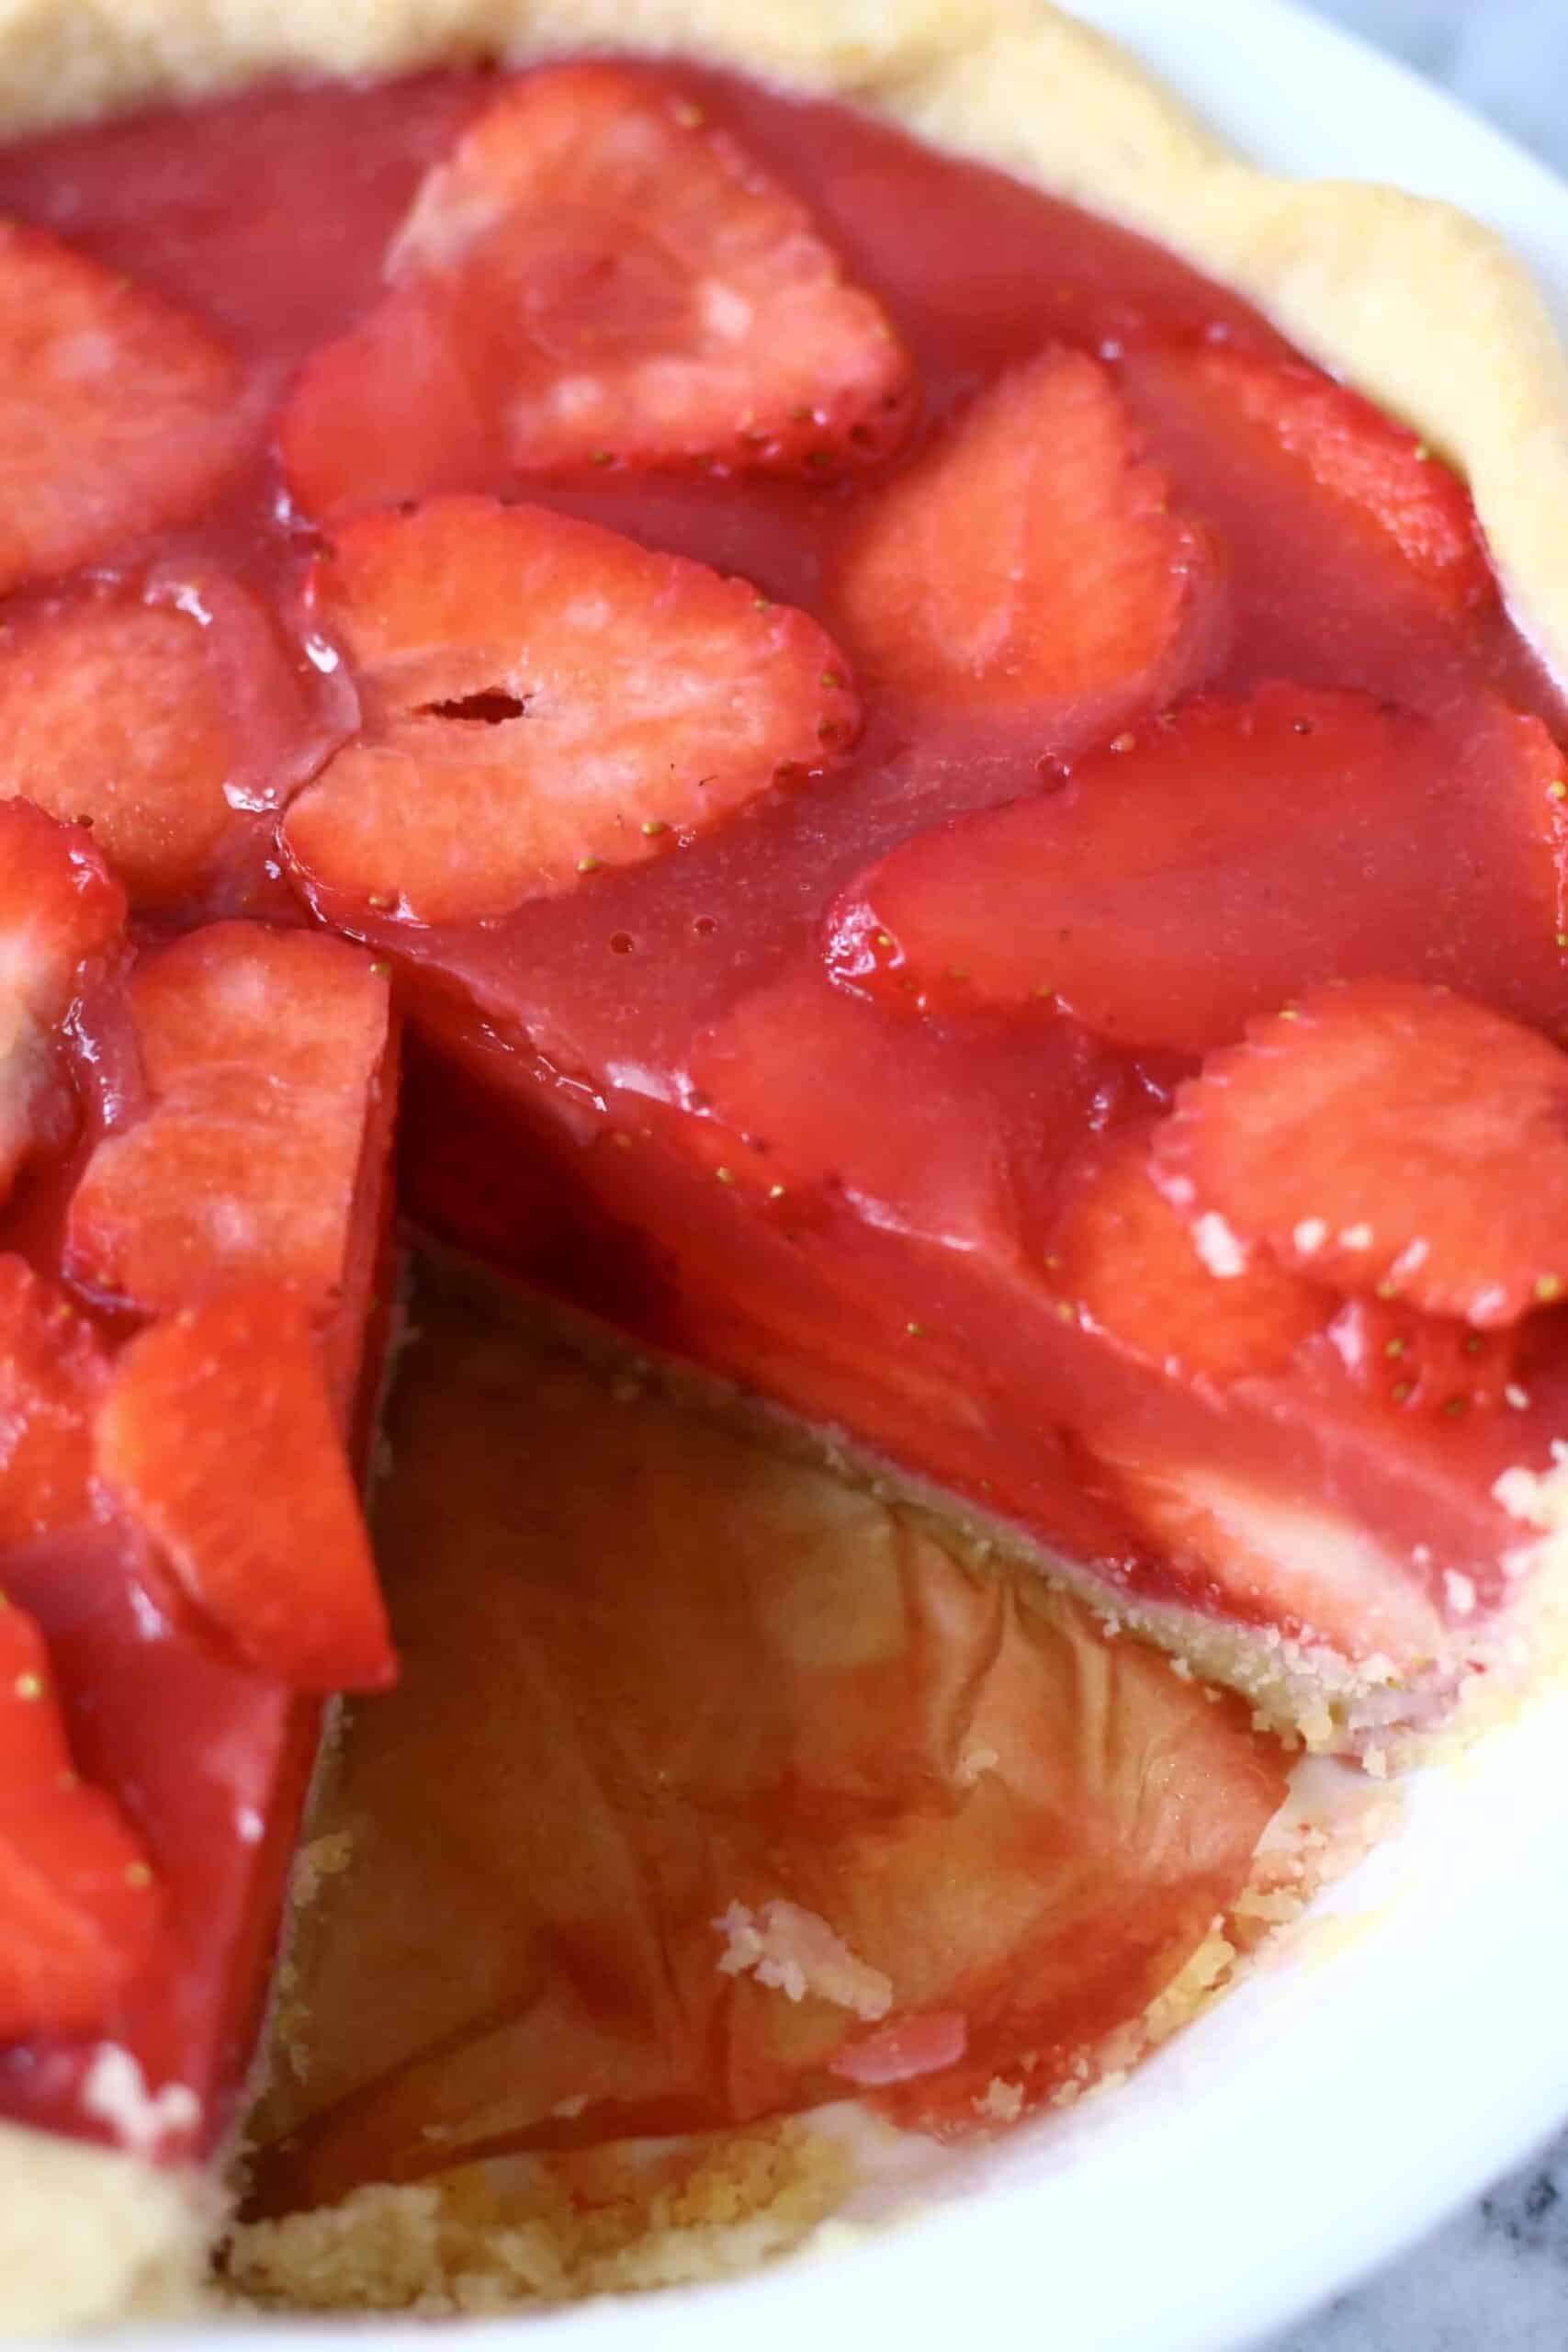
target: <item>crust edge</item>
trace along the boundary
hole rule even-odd
[[[457,57],[524,61],[576,47],[697,52],[798,89],[863,103],[936,146],[998,168],[1151,236],[1250,299],[1306,352],[1402,417],[1467,476],[1515,619],[1551,671],[1568,680],[1568,557],[1557,518],[1568,511],[1568,364],[1542,295],[1502,239],[1450,206],[1380,186],[1283,180],[1237,162],[1186,107],[1111,40],[1043,0],[0,0],[0,131],[37,128],[162,97],[197,96],[270,74],[382,74]]]
[[[142,2319],[192,2312],[201,2302],[207,2252],[219,2215],[216,2195],[197,2174],[159,2169],[131,2154],[62,2139],[19,2126],[0,2124],[0,2338],[86,2326],[110,2319]]]

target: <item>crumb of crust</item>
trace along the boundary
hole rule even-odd
[[[841,2143],[795,2121],[691,2143],[657,2155],[625,2147],[499,2165],[470,2165],[425,2184],[364,2186],[335,2207],[239,2226],[224,2249],[224,2279],[231,2295],[267,2308],[328,2312],[408,2312],[425,2316],[501,2312],[517,2306],[711,2281],[734,2275],[796,2247],[845,2200],[854,2182],[852,2162]]]
[[[1227,1914],[1215,1914],[1200,1943],[1140,2017],[1112,2030],[1103,2041],[1077,2052],[1043,2104],[1059,2109],[1119,2086],[1145,2057],[1209,2008],[1260,1962],[1288,1948],[1284,1934],[1317,1929],[1308,1909],[1320,1890],[1350,1869],[1390,1827],[1399,1813],[1399,1799],[1391,1792],[1355,1787],[1337,1763],[1318,1763],[1305,1770],[1337,1776],[1330,1809],[1325,1818],[1318,1804],[1298,1794],[1289,1798],[1260,1844],[1249,1882]],[[1010,2121],[989,2102],[1001,2085],[992,2082],[976,2112]]]
[[[302,2083],[309,2074],[309,2041],[298,2002],[298,1970],[292,1950],[294,1930],[301,1914],[316,1900],[325,1881],[347,1871],[353,1860],[353,1835],[347,1830],[316,1836],[296,1853],[290,1878],[284,1947],[274,1973],[271,1991],[271,2023],[267,2038],[271,2066],[284,2065]],[[336,1724],[328,1731],[318,1764],[318,1786],[335,1757]]]
[[[137,2057],[117,2043],[100,2043],[83,2080],[82,2099],[85,2111],[107,2126],[118,2144],[139,2154],[156,2156],[171,2136],[187,2136],[201,2123],[201,2104],[188,2086],[172,2081],[152,2094]]]
[[[786,1899],[774,1899],[755,1911],[736,1900],[711,1924],[725,1943],[716,1963],[721,1973],[737,1976],[751,1972],[760,1984],[781,1992],[796,2004],[809,1993],[873,2023],[886,2016],[894,2002],[892,1980],[856,1956],[821,1917]]]
[[[295,1861],[289,1890],[290,1907],[296,1913],[309,1906],[317,1898],[323,1882],[346,1871],[352,1860],[352,1836],[347,1830],[317,1837],[301,1849]]]
[[[1001,1760],[997,1750],[989,1747],[976,1747],[964,1750],[959,1758],[953,1772],[954,1782],[961,1788],[974,1788],[986,1774],[998,1771]]]

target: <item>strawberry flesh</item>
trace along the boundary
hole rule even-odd
[[[1156,1139],[1156,1165],[1166,1193],[1190,1216],[1217,1213],[1247,1241],[1266,1244],[1282,1263],[1351,1295],[1399,1299],[1429,1315],[1459,1318],[1483,1329],[1506,1326],[1568,1291],[1568,1057],[1535,1033],[1445,990],[1369,980],[1315,991],[1279,1015],[1252,1023],[1244,1043],[1214,1054],[1179,1094],[1175,1114]]]
[[[107,1377],[107,1358],[92,1325],[67,1298],[13,1253],[0,1253],[0,1547],[26,1543],[87,1517],[92,1510],[90,1420]]]
[[[1250,1476],[1244,1467],[1116,1432],[1100,1431],[1089,1442],[1090,1481],[1158,1551],[1189,1590],[1212,1594],[1224,1613],[1300,1640],[1322,1642],[1350,1656],[1417,1669],[1441,1642],[1445,1623],[1422,1576],[1413,1573],[1404,1553],[1329,1500]]]
[[[59,824],[28,802],[0,802],[0,1205],[21,1166],[36,1148],[68,1140],[76,1118],[61,1048],[61,1027],[90,968],[117,946],[123,931],[126,900],[84,828]]]
[[[773,183],[700,106],[615,66],[590,65],[542,72],[521,82],[484,110],[423,183],[387,258],[391,288],[361,326],[310,360],[279,428],[286,471],[298,502],[313,514],[485,482],[499,464],[525,476],[558,474],[592,464],[773,472],[816,481],[877,460],[906,435],[915,413],[911,367],[878,302],[852,284],[796,198]]]
[[[1221,344],[1154,340],[1130,345],[1117,371],[1122,389],[1185,508],[1209,526],[1223,551],[1231,587],[1233,680],[1241,685],[1286,675],[1304,684],[1357,686],[1440,712],[1489,675],[1498,610],[1497,594],[1466,488],[1406,432],[1360,398],[1291,357],[1264,356]]]
[[[846,891],[827,918],[828,956],[837,976],[897,1008],[956,1012],[966,1006],[1058,1007],[1121,1044],[1200,1053],[1238,1036],[1247,1019],[1323,980],[1375,976],[1479,986],[1522,1016],[1553,1022],[1568,1012],[1562,755],[1539,720],[1488,704],[1446,727],[1360,695],[1271,684],[1244,697],[1201,696],[1077,761],[1066,784],[910,838]],[[1412,841],[1431,834],[1443,841],[1444,858],[1412,883]]]
[[[183,1591],[242,1657],[296,1688],[322,1690],[384,1688],[396,1670],[367,1537],[312,1329],[310,1303],[281,1284],[261,1283],[221,1292],[157,1324],[132,1340],[120,1356],[96,1423],[96,1461],[105,1485],[152,1541]]]
[[[24,796],[56,817],[91,824],[94,838],[140,910],[169,911],[215,882],[221,854],[243,844],[242,811],[275,808],[333,745],[332,736],[311,727],[275,627],[256,598],[226,574],[189,564],[157,569],[144,580],[95,581],[17,613],[0,633],[0,797]]]
[[[538,509],[457,497],[346,524],[312,577],[312,607],[359,679],[364,731],[291,806],[283,843],[304,887],[324,911],[396,913],[416,923],[462,922],[505,914],[529,899],[575,889],[598,868],[635,865],[686,842],[775,786],[780,776],[833,767],[859,729],[859,707],[834,644],[807,616],[682,558],[649,552],[617,535]]]
[[[1481,1331],[1450,1317],[1420,1314],[1406,1305],[1375,1298],[1353,1298],[1340,1306],[1328,1333],[1333,1347],[1363,1394],[1390,1415],[1408,1420],[1453,1420],[1515,1408],[1525,1395],[1517,1327]]]
[[[1151,1176],[1148,1130],[1136,1127],[1089,1146],[1065,1188],[1065,1204],[1043,1260],[1050,1284],[1082,1327],[1104,1332],[1117,1347],[1179,1379],[1220,1385],[1282,1368],[1308,1338],[1324,1328],[1336,1309],[1332,1295],[1284,1270],[1265,1250],[1247,1249],[1218,1216],[1189,1226],[1161,1193]]]
[[[813,957],[748,994],[695,1042],[689,1062],[694,1098],[710,1115],[682,1125],[688,1138],[711,1137],[711,1155],[728,1181],[786,1227],[810,1212],[811,1202],[846,1199],[872,1206],[879,1223],[953,1247],[1013,1252],[1021,1202],[1043,1199],[1063,1156],[1063,1142],[1088,1115],[1100,1073],[1084,1040],[1061,1026],[1046,1035],[1026,1070],[1019,1068],[1007,1035],[974,1024],[955,1035],[931,1025],[897,1069],[887,1061],[885,1027],[874,1010],[829,983]],[[1010,1089],[1006,1124],[987,1114],[987,1080]]]
[[[295,1283],[323,1313],[344,1283],[363,1147],[388,1037],[388,986],[362,951],[324,936],[233,922],[194,932],[141,961],[130,982],[130,1003],[149,1098],[141,1116],[97,1143],[69,1205],[65,1260],[72,1277],[103,1296],[156,1313],[177,1308],[219,1285],[252,1277]]]
[[[1211,666],[1223,643],[1224,606],[1203,534],[1169,511],[1164,477],[1146,460],[1132,420],[1104,368],[1082,354],[1056,349],[999,379],[859,514],[846,531],[830,589],[847,643],[866,672],[895,693],[953,712],[1027,722],[1041,750],[1081,743],[1168,699]]]
[[[214,496],[234,468],[245,430],[241,368],[205,323],[164,297],[31,229],[6,221],[0,231],[0,592],[30,578],[53,575],[104,554],[116,544],[188,519]]]
[[[1359,394],[1304,366],[1215,344],[1143,356],[1144,371],[1174,390],[1178,383],[1234,446],[1238,440],[1260,465],[1268,453],[1335,507],[1337,525],[1348,541],[1378,539],[1394,549],[1438,601],[1459,615],[1492,602],[1496,593],[1468,492],[1456,475],[1410,434]]]
[[[0,1593],[0,2044],[29,2032],[87,2034],[106,2025],[117,2001],[150,1957],[163,1913],[160,1894],[139,1844],[107,1795],[82,1783],[73,1770],[46,1645],[35,1621]]]

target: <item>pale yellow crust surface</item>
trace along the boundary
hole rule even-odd
[[[1562,677],[1568,668],[1568,368],[1540,297],[1501,242],[1451,209],[1381,187],[1283,182],[1240,164],[1119,49],[1041,0],[0,0],[0,133],[68,120],[158,97],[197,96],[279,73],[375,74],[482,55],[513,61],[592,47],[691,54],[874,108],[938,146],[992,164],[1149,234],[1255,301],[1304,350],[1403,416],[1467,476],[1517,620]],[[208,2225],[188,2184],[123,2156],[0,2126],[0,2334],[172,2308],[192,2295]],[[1555,1489],[1536,1518],[1543,1614],[1557,1618],[1568,1576],[1568,1538]],[[1201,1659],[1242,1682],[1235,1660]],[[1149,1627],[1173,1640],[1192,1629]]]
[[[335,2206],[243,2225],[224,2250],[224,2275],[231,2291],[249,2301],[293,2311],[412,2312],[424,2317],[490,2313],[612,2293],[683,2286],[734,2276],[795,2248],[841,2205],[852,2186],[854,2166],[846,2146],[819,2129],[790,2120],[660,2148],[648,2143],[588,2151],[569,2159],[513,2159],[468,2165],[418,2185],[371,2184]]]
[[[131,2155],[0,2124],[0,2336],[24,2336],[49,2330],[90,2326],[109,2319],[150,2318],[192,2312],[201,2299],[208,2247],[219,2216],[219,2199],[203,2183],[186,2175],[153,2168]]]

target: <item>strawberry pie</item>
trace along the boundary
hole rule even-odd
[[[541,2294],[630,2283],[628,2149],[676,2217],[706,2227],[742,2165],[773,2194],[817,2108],[946,2138],[1000,2128],[1130,2063],[1221,1982],[1272,1915],[1292,1756],[1314,1749],[1382,1774],[1509,1711],[1562,1662],[1568,1430],[1567,415],[1545,314],[1511,257],[1458,217],[1387,191],[1287,186],[1235,164],[1124,57],[1037,0],[758,12],[728,0],[372,12],[152,0],[135,40],[108,8],[0,40],[0,2310],[31,2325],[164,2306],[201,2270],[246,2112],[233,2282],[321,2304],[414,2302],[438,2269]],[[517,2218],[577,2232],[573,2259],[524,2278]]]

